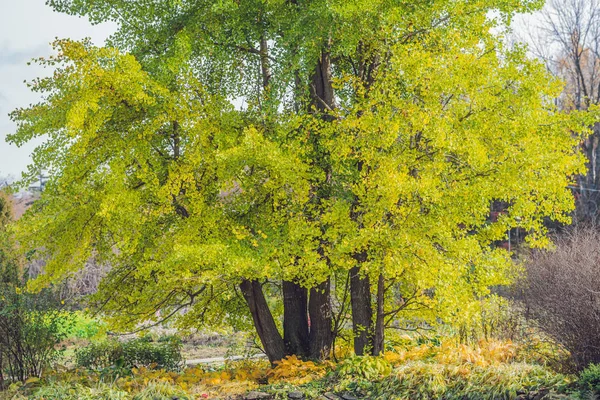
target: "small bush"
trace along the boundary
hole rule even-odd
[[[11,379],[23,381],[32,376],[39,376],[58,356],[60,352],[57,347],[61,340],[65,338],[64,327],[70,323],[61,311],[57,309],[58,302],[52,292],[47,291],[37,294],[24,293],[18,286],[0,282],[0,387],[5,375]]]
[[[591,364],[579,374],[578,386],[580,390],[584,396],[588,394],[594,396],[600,395],[600,364]]]
[[[173,340],[164,342],[156,343],[151,342],[143,338],[139,338],[126,342],[121,342],[114,340],[109,340],[91,344],[86,347],[76,351],[76,364],[80,367],[96,370],[103,370],[109,368],[130,369],[136,367],[154,367],[167,370],[179,370],[182,366],[181,343]]]
[[[519,296],[528,315],[538,321],[540,328],[570,352],[577,369],[582,370],[592,363],[600,363],[600,320],[599,316],[600,294],[600,275],[597,270],[600,263],[600,233],[597,227],[581,228],[563,234],[555,238],[556,251],[536,251],[532,252],[526,265],[526,278]]]

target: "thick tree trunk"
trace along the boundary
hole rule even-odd
[[[290,355],[294,354],[303,358],[309,356],[309,337],[308,314],[308,298],[307,289],[302,287],[296,283],[288,281],[283,281],[284,324],[284,339],[286,354]]]
[[[383,274],[380,273],[378,280],[377,291],[377,310],[375,326],[375,330],[373,348],[373,355],[377,356],[384,351],[384,340],[385,324],[384,317],[385,319],[384,309],[385,283]]]
[[[332,314],[330,296],[330,281],[329,277],[326,281],[315,287],[310,290],[309,308],[310,324],[309,341],[310,339],[309,350],[309,356],[313,359],[323,359],[329,356],[333,339],[332,324]]]
[[[260,283],[256,280],[245,280],[240,284],[240,288],[247,303],[253,319],[254,325],[269,361],[273,364],[274,362],[282,359],[285,355],[285,349],[284,342],[278,330],[263,293]]]
[[[329,357],[332,347],[333,338],[332,315],[330,292],[330,278],[310,290],[309,303],[308,307],[310,320],[309,341],[309,357],[313,359],[321,359]],[[334,92],[332,82],[331,62],[328,48],[330,44],[326,43],[312,73],[310,93],[311,97],[309,112],[323,113],[322,118],[326,121],[333,117],[326,112],[336,109]],[[323,152],[322,158],[315,163],[322,167],[326,177],[324,187],[316,189],[318,201],[328,197],[328,187],[331,183],[332,173],[327,153]],[[323,149],[319,149],[320,144],[317,139],[314,144],[320,153]],[[327,259],[321,247],[321,257]]]
[[[356,355],[364,355],[367,348],[372,349],[373,345],[372,308],[371,304],[370,281],[368,276],[360,277],[360,266],[355,266],[350,271],[350,287],[353,329],[354,337],[354,350]]]
[[[333,85],[332,85],[331,62],[329,53],[326,51],[322,51],[320,59],[313,73],[311,85],[311,92],[313,107],[314,105],[319,112],[327,111],[331,111],[336,108]]]

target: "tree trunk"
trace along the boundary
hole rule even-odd
[[[244,279],[240,285],[240,288],[247,303],[253,319],[254,325],[263,346],[265,352],[269,360],[272,364],[276,361],[283,359],[285,355],[285,348],[283,340],[278,330],[265,298],[262,289],[261,284],[256,280],[251,280]]]
[[[323,359],[328,357],[330,353],[333,338],[332,325],[332,315],[330,297],[330,281],[329,277],[326,281],[311,289],[309,303],[310,328],[309,337],[310,342],[309,347],[309,356],[313,359]]]
[[[375,330],[373,348],[373,355],[376,356],[383,352],[384,348],[384,334],[385,330],[384,321],[385,313],[384,315],[385,282],[384,277],[381,272],[378,279],[377,292],[377,310],[375,326]]]
[[[284,324],[284,341],[286,354],[290,355],[294,354],[302,358],[309,356],[309,332],[307,308],[308,306],[308,298],[307,289],[302,287],[296,283],[288,281],[283,281]]]
[[[262,34],[260,42],[260,58],[262,79],[263,89],[267,88],[270,82],[271,76],[271,71],[269,63],[268,45],[266,37]]]
[[[312,78],[311,87],[311,93],[313,106],[320,112],[327,111],[331,111],[336,108],[334,93],[332,82],[331,65],[330,56],[328,52],[324,50],[321,54],[320,60],[315,68]]]
[[[332,325],[332,313],[330,293],[330,278],[310,290],[309,305],[308,304],[310,322],[309,339],[309,357],[313,359],[321,359],[329,357],[332,347],[333,336]],[[322,50],[312,75],[310,93],[311,97],[310,112],[322,113],[323,120],[328,121],[334,117],[326,112],[333,111],[336,107],[333,87],[330,55],[328,51],[330,43],[326,43]],[[322,166],[326,179],[325,185],[317,190],[318,202],[328,197],[328,187],[331,183],[332,175],[328,153],[324,152],[323,159],[317,161],[317,165]],[[327,259],[322,248],[320,248],[321,257]],[[318,148],[320,144],[317,139],[314,146]]]
[[[350,288],[351,298],[352,318],[354,338],[354,350],[356,355],[364,355],[366,348],[373,348],[372,312],[370,286],[370,281],[368,276],[360,277],[360,266],[355,266],[350,271]]]

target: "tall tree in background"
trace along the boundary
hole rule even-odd
[[[52,77],[35,81],[32,88],[45,94],[42,103],[12,112],[19,129],[8,140],[19,145],[42,135],[49,139],[35,151],[29,179],[45,168],[52,176],[41,198],[19,223],[19,243],[48,260],[44,274],[31,284],[32,289],[72,275],[92,256],[112,267],[95,296],[98,306],[123,330],[173,317],[185,327],[212,324],[240,326],[249,316],[271,362],[290,354],[313,358],[327,357],[350,309],[355,352],[377,354],[383,350],[385,327],[400,317],[452,323],[473,319],[483,298],[490,296],[489,286],[510,282],[512,263],[509,252],[490,246],[514,226],[527,230],[532,244],[545,245],[545,218],[567,223],[573,206],[570,177],[583,171],[583,158],[572,150],[580,139],[571,134],[593,124],[593,114],[560,114],[548,100],[557,96],[561,86],[520,49],[507,50],[490,30],[537,3],[524,0],[486,1],[286,1],[178,1],[50,0],[57,10],[90,17],[95,22],[114,20],[121,25],[105,49],[63,39],[54,44],[59,55],[38,62],[58,68]],[[491,204],[497,200],[508,204],[507,213],[493,223],[488,217]]]
[[[565,90],[557,100],[561,109],[567,112],[572,110],[585,111],[600,104],[600,2],[596,0],[549,0],[540,14],[541,25],[536,27],[531,41],[534,54],[543,60],[549,70],[565,82]],[[600,214],[600,125],[593,125],[592,134],[580,142],[580,148],[587,158],[586,174],[578,177],[577,204],[577,220],[596,220]]]

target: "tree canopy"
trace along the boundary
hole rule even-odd
[[[41,198],[18,224],[19,243],[46,260],[45,274],[31,283],[33,289],[66,278],[93,257],[112,266],[94,300],[123,329],[173,316],[186,327],[204,324],[241,326],[250,316],[271,361],[292,353],[312,357],[326,357],[346,318],[352,318],[356,353],[382,351],[384,327],[401,316],[450,323],[472,319],[493,285],[508,284],[515,271],[510,252],[494,245],[516,226],[525,229],[531,245],[546,246],[544,221],[567,222],[574,203],[568,187],[574,175],[584,171],[583,157],[573,149],[594,120],[594,113],[559,113],[552,103],[562,87],[541,65],[526,58],[524,48],[507,48],[496,30],[515,13],[537,7],[538,1],[270,0],[180,0],[130,1],[54,0],[48,2],[59,11],[88,16],[95,22],[114,20],[120,27],[105,48],[68,40],[54,42],[57,55],[37,62],[57,69],[53,76],[32,82],[32,89],[43,93],[43,102],[11,113],[19,128],[8,140],[19,145],[39,136],[48,139],[36,152],[26,180],[43,168],[52,175]],[[490,205],[501,202],[506,210],[496,221],[489,218]]]

